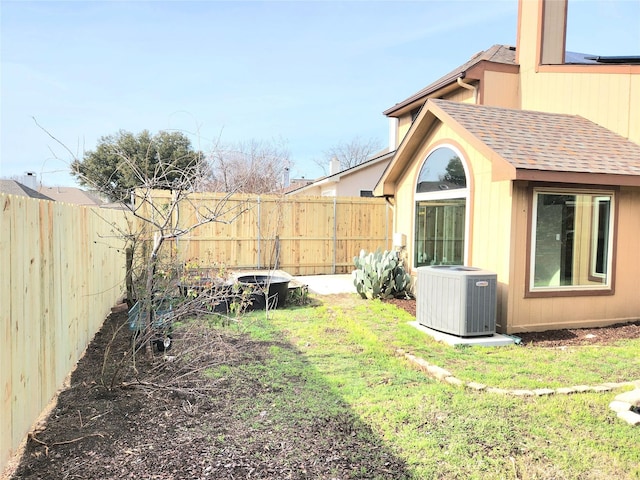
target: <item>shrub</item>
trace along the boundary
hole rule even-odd
[[[383,251],[379,250],[367,254],[365,250],[361,250],[360,255],[353,258],[356,269],[353,273],[355,288],[362,298],[380,298],[384,299],[388,298],[409,297],[411,280],[410,276],[405,269],[397,251]]]

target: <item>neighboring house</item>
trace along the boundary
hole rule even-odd
[[[575,327],[602,326],[640,318],[638,278],[640,263],[640,57],[593,57],[565,52],[567,0],[519,0],[518,48],[495,46],[479,54],[458,69],[384,112],[395,124],[397,150],[373,192],[394,204],[394,230],[410,239],[406,245],[411,271],[423,265],[464,264],[494,271],[498,277],[498,329],[507,333]]]
[[[45,195],[40,193],[33,189],[19,182],[12,180],[0,179],[0,192],[7,194],[25,196],[41,200],[47,200],[52,201],[53,199]]]
[[[88,206],[102,206],[106,202],[91,192],[85,191],[79,188],[73,187],[48,187],[42,186],[37,190],[41,193],[57,201],[72,204]]]
[[[288,195],[323,196],[342,197],[346,196],[357,197],[372,197],[374,187],[394,154],[385,150],[364,162],[348,169],[340,171],[339,162],[334,159],[330,165],[330,174],[286,193]]]
[[[285,185],[271,193],[276,194],[287,194],[303,187],[314,182],[308,179],[300,178],[298,179],[294,178],[282,183]]]

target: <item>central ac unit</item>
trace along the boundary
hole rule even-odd
[[[473,267],[443,265],[443,266],[418,267],[416,291],[416,318],[419,324],[443,332],[463,337],[494,335],[496,326],[497,288],[497,274],[482,269]]]

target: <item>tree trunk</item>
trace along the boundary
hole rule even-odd
[[[154,310],[154,292],[156,285],[156,278],[155,276],[159,251],[164,239],[164,238],[159,232],[154,238],[154,246],[147,267],[146,289],[143,307],[145,327],[144,328],[144,338],[147,344],[148,355],[151,356],[153,353],[153,332]]]
[[[134,301],[133,282],[133,247],[127,247],[125,252],[126,258],[126,281],[127,303],[130,309],[133,305]]]

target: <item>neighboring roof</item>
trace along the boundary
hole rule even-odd
[[[53,199],[30,188],[14,180],[10,180],[0,179],[0,192],[13,195],[19,195],[42,200],[47,200],[52,201]]]
[[[447,85],[457,81],[457,78],[464,78],[467,71],[476,65],[483,61],[509,65],[517,65],[515,58],[516,49],[512,46],[496,44],[484,51],[480,51],[465,63],[440,78],[413,95],[383,112],[384,115],[389,115],[420,99],[425,97],[434,92]]]
[[[389,151],[388,149],[384,149],[371,158],[357,165],[328,176],[321,177],[312,182],[289,191],[285,194],[295,193],[298,194],[308,189],[329,183],[335,183],[339,182],[341,177],[350,175],[384,161],[390,161],[395,151]]]
[[[76,187],[47,187],[41,186],[38,191],[57,201],[73,204],[90,206],[101,205],[105,202],[96,195],[91,192],[85,191]]]
[[[614,185],[640,185],[640,145],[580,116],[493,107],[435,99],[429,99],[398,149],[396,155],[376,187],[375,194],[390,194],[389,185],[385,189],[385,184],[393,183],[411,159],[421,140],[434,122],[438,120],[451,127],[494,163],[494,177],[515,180],[551,181],[550,172],[558,181],[557,173],[571,174],[574,182]]]
[[[289,186],[281,188],[272,193],[281,194],[287,194],[291,192],[296,191],[314,182],[313,180],[303,179],[292,179]]]

